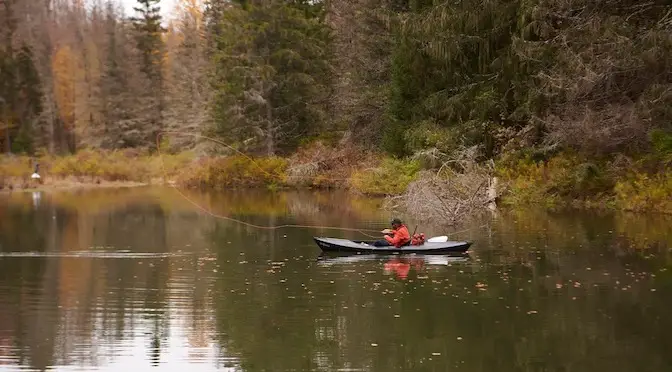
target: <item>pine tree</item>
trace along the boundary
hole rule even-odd
[[[155,106],[148,104],[148,80],[142,70],[142,57],[133,44],[133,35],[128,25],[123,22],[109,3],[105,13],[105,31],[106,35],[105,52],[101,77],[101,92],[102,110],[105,124],[100,137],[101,146],[108,148],[121,148],[145,146],[150,145],[151,137],[146,133],[152,128],[150,124]]]
[[[17,56],[17,71],[19,79],[18,85],[19,101],[20,105],[17,105],[18,114],[21,119],[20,125],[15,139],[12,143],[14,152],[23,152],[32,153],[34,149],[35,129],[35,123],[36,118],[42,111],[42,90],[40,78],[34,63],[34,58],[32,50],[26,45],[23,45]]]
[[[0,128],[4,133],[3,140],[5,152],[10,153],[12,145],[12,132],[15,131],[17,118],[14,110],[17,99],[16,94],[16,87],[18,78],[14,53],[13,36],[16,30],[16,20],[13,7],[14,1],[4,1],[3,6],[0,10],[2,17],[0,21],[1,28],[0,29],[0,43]]]
[[[213,101],[215,132],[241,145],[246,144],[252,149],[271,155],[295,148],[301,138],[321,132],[320,123],[326,122],[326,101],[330,82],[329,43],[330,33],[323,19],[324,10],[321,5],[302,1],[288,3],[268,0],[255,3],[244,2],[226,11],[218,23],[220,34],[216,40],[213,56],[215,97]]]
[[[210,91],[207,79],[208,63],[206,52],[206,40],[204,28],[202,5],[199,0],[178,0],[174,23],[170,24],[167,43],[168,54],[166,90],[167,97],[166,120],[166,127],[171,130],[186,133],[200,133],[208,121],[209,117],[207,107],[210,97]],[[181,148],[188,148],[194,146],[198,138],[186,135],[179,135],[170,138],[173,146]]]
[[[141,51],[143,64],[141,71],[147,75],[153,82],[160,82],[161,78],[161,73],[163,53],[163,43],[160,35],[167,30],[161,24],[162,18],[160,14],[159,0],[137,0],[141,7],[134,7],[134,9],[140,16],[131,18],[136,31],[136,40],[138,49]]]
[[[146,121],[140,135],[140,142],[147,146],[153,146],[157,135],[163,129],[164,91],[163,73],[164,61],[164,47],[161,35],[167,30],[161,24],[162,18],[160,14],[159,0],[138,0],[140,6],[133,8],[140,16],[131,18],[135,31],[136,45],[142,57],[140,70],[148,81],[147,89],[142,98],[145,102],[146,112],[143,116]]]
[[[206,33],[207,49],[209,53],[214,50],[218,38],[222,36],[221,29],[221,22],[224,18],[225,11],[233,5],[229,0],[206,0],[204,4],[204,10],[203,14],[205,33]]]
[[[33,132],[36,117],[40,114],[42,97],[40,79],[34,64],[32,51],[28,45],[22,42],[17,43],[15,35],[18,25],[19,8],[16,1],[8,0],[1,4],[0,11],[0,24],[3,25],[0,34],[0,131],[4,134],[1,139],[5,152],[33,152]]]

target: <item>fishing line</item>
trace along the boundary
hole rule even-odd
[[[372,232],[381,233],[377,230],[349,228],[344,227],[311,225],[287,224],[271,226],[263,226],[247,222],[234,218],[214,213],[191,199],[174,185],[169,183],[172,188],[183,198],[198,209],[212,217],[226,220],[250,227],[265,230],[274,230],[284,228],[301,228],[324,229],[358,232],[368,237],[376,239],[379,237],[365,233]],[[167,180],[167,174],[160,147],[160,139],[162,135],[167,133],[181,135],[185,135],[212,141],[225,147],[230,149],[249,160],[265,174],[273,178],[278,176],[264,170],[255,160],[231,146],[219,140],[206,136],[198,134],[179,132],[181,131],[163,131],[157,135],[157,151],[159,155],[163,176]]]
[[[271,226],[263,226],[243,221],[235,218],[217,214],[199,204],[190,198],[171,182],[167,183],[183,198],[195,207],[213,218],[222,219],[237,223],[246,226],[263,230],[275,230],[283,228],[300,228],[325,229],[357,232],[371,238],[377,239],[380,237],[367,234],[366,232],[382,233],[380,231],[371,229],[362,229],[333,226],[306,225],[294,224],[287,224]],[[156,138],[157,152],[159,155],[164,180],[168,180],[167,173],[161,152],[160,139],[165,134],[172,134],[189,136],[211,141],[227,148],[233,151],[247,159],[255,165],[258,169],[269,177],[278,179],[279,176],[271,173],[262,168],[254,159],[228,144],[214,138],[203,135],[178,131],[161,131]],[[450,233],[446,235],[453,235],[474,229],[465,229],[465,230]],[[329,180],[347,180],[347,178],[326,178]],[[484,225],[479,227],[480,228],[488,225]]]

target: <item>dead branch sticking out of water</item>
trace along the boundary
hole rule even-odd
[[[402,210],[418,220],[424,222],[430,221],[447,225],[456,225],[489,208],[493,208],[496,194],[493,176],[493,163],[479,164],[469,156],[463,156],[459,159],[446,161],[438,171],[423,171],[416,180],[409,185],[406,192],[400,196],[390,197],[386,200],[385,206],[390,209]]]

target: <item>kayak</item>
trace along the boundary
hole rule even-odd
[[[419,245],[407,245],[399,248],[393,247],[377,247],[372,245],[373,241],[358,241],[336,238],[313,237],[315,241],[322,251],[327,252],[345,252],[378,253],[422,253],[426,254],[435,253],[465,253],[473,243],[465,241],[454,241],[432,242],[427,241],[423,244]]]

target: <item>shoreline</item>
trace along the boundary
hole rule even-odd
[[[174,180],[164,181],[160,179],[153,179],[149,182],[129,181],[114,181],[104,180],[86,181],[78,180],[74,176],[63,179],[52,180],[35,185],[33,181],[29,187],[14,187],[10,189],[4,186],[0,191],[0,195],[5,195],[15,193],[42,192],[55,192],[89,190],[100,189],[117,189],[156,186],[172,187],[177,185]],[[672,215],[671,211],[643,210],[620,208],[606,201],[595,203],[577,199],[558,201],[558,202],[550,206],[543,203],[499,203],[496,210],[507,210],[525,208],[541,208],[548,211],[559,210],[576,210],[606,212],[622,212],[638,214],[656,214],[668,216]],[[313,190],[340,190],[371,197],[381,197],[381,195],[363,193],[348,187],[320,187],[300,185],[285,185],[273,188],[260,186],[246,186],[242,185],[238,187],[232,186],[221,189],[209,187],[187,187],[185,189],[219,191],[249,189],[264,189],[270,191]]]
[[[5,186],[0,190],[0,194],[7,194],[25,192],[52,192],[59,191],[82,190],[96,189],[113,188],[125,188],[160,185],[156,183],[129,181],[109,181],[105,180],[93,181],[82,181],[70,179],[63,179],[61,180],[51,181],[43,183],[30,182],[28,186],[20,185],[18,187],[12,186],[15,184],[11,182],[12,188]]]
[[[541,207],[551,210],[558,208],[658,213],[668,215],[672,214],[672,174],[662,166],[657,172],[646,172],[645,168],[622,170],[610,167],[608,163],[593,165],[593,172],[585,172],[585,159],[561,154],[544,163],[521,159],[513,161],[500,161],[492,172],[450,172],[442,178],[413,159],[392,159],[379,154],[364,157],[353,148],[340,150],[324,146],[315,146],[290,157],[266,157],[220,156],[200,157],[187,153],[158,156],[150,154],[141,155],[129,153],[85,150],[66,156],[0,156],[0,194],[19,192],[83,190],[101,188],[124,188],[146,186],[178,186],[185,189],[218,191],[242,189],[291,190],[344,190],[356,194],[374,197],[393,197],[406,196],[413,191],[417,194],[441,192],[442,186],[454,182],[467,182],[461,188],[482,184],[483,177],[499,180],[492,195],[488,194],[488,200],[496,200],[496,209]],[[30,178],[35,161],[39,163],[41,179],[37,181]],[[443,195],[444,199],[457,198],[455,202],[461,202],[458,188]],[[430,182],[422,182],[424,177],[436,177]]]

